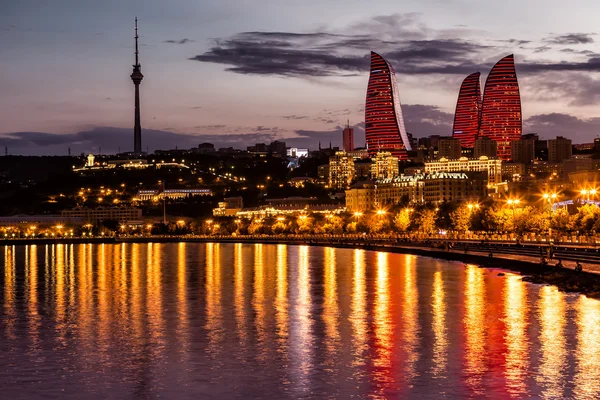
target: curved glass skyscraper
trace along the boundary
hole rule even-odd
[[[497,142],[497,156],[503,160],[510,160],[511,156],[510,142],[519,139],[522,133],[522,121],[521,102],[513,55],[509,55],[497,62],[492,69],[486,80],[482,108],[481,121],[479,135],[489,137]]]
[[[371,52],[371,66],[366,98],[365,113],[365,130],[367,147],[370,156],[374,156],[377,152],[384,151],[390,152],[399,159],[403,160],[407,158],[407,150],[411,150],[410,142],[405,128],[394,70],[390,64],[381,56],[375,52]]]
[[[480,76],[480,72],[476,72],[466,77],[462,83],[459,93],[457,102],[453,128],[453,137],[459,140],[461,146],[467,148],[472,148],[479,131],[482,101],[481,97]]]

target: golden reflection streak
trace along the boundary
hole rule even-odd
[[[393,341],[392,336],[393,330],[390,312],[389,264],[388,259],[388,253],[380,252],[377,255],[376,278],[376,293],[374,301],[374,315],[373,317],[374,323],[375,355],[373,362],[375,369],[373,378],[377,385],[378,396],[384,395],[387,390],[390,390],[394,382],[391,359],[393,351]]]
[[[56,328],[58,332],[57,341],[63,346],[67,346],[66,333],[66,315],[65,292],[65,245],[61,244],[56,244],[56,251],[55,273],[56,279],[55,283],[56,293],[55,301],[56,321]]]
[[[243,246],[240,242],[234,245],[234,303],[237,332],[240,341],[245,342],[247,335],[245,304],[244,291],[245,293],[244,282]]]
[[[294,340],[290,341],[293,347],[294,359],[294,363],[298,363],[300,371],[292,376],[298,380],[297,385],[301,392],[310,393],[310,375],[313,371],[312,348],[312,333],[311,300],[311,287],[309,265],[309,247],[304,245],[298,247],[298,277],[296,281],[297,296],[295,303],[295,311],[297,324],[294,324]]]
[[[189,344],[189,333],[188,310],[187,285],[186,253],[186,243],[181,241],[178,245],[177,283],[177,295],[178,337],[179,340],[182,345],[181,350],[182,354],[187,357]]]
[[[434,334],[433,353],[433,369],[432,373],[435,378],[446,378],[448,355],[448,345],[446,311],[447,307],[445,297],[444,284],[442,272],[438,270],[434,274],[432,301],[432,309],[433,313],[432,320],[432,330]]]
[[[69,270],[67,278],[69,283],[69,310],[74,311],[76,305],[75,304],[76,289],[75,284],[75,266],[74,251],[74,247],[73,243],[68,245],[69,261]]]
[[[336,362],[331,356],[335,354],[339,348],[339,342],[340,338],[338,326],[339,308],[337,294],[336,267],[336,250],[333,248],[324,248],[325,255],[324,265],[325,263],[324,274],[324,293],[323,318],[325,326],[326,342],[326,346],[329,356],[326,361],[327,365]]]
[[[214,358],[217,354],[219,349],[219,342],[222,338],[223,334],[221,330],[222,319],[221,292],[220,244],[216,243],[206,243],[206,313],[207,315],[206,328],[209,341],[208,350]]]
[[[254,283],[252,304],[255,314],[255,322],[257,334],[257,345],[259,349],[260,357],[264,357],[264,353],[266,350],[267,330],[266,321],[265,296],[265,276],[264,253],[264,249],[263,244],[258,243],[254,245],[255,249],[254,254]]]
[[[79,256],[78,254],[79,263],[77,277],[77,323],[79,335],[85,347],[92,347],[91,341],[95,337],[92,332],[92,322],[95,318],[93,308],[93,295],[92,278],[90,272],[92,268],[92,259],[88,252],[92,244],[83,244],[79,246]]]
[[[132,244],[131,257],[131,280],[130,315],[129,319],[131,322],[134,340],[137,341],[137,346],[141,347],[142,345],[143,326],[142,295],[140,287],[141,283],[140,284],[141,277],[140,266],[141,246],[137,243]]]
[[[464,321],[466,338],[465,361],[466,384],[478,395],[483,395],[482,379],[486,371],[486,365],[487,359],[485,345],[486,338],[485,325],[485,317],[486,301],[484,275],[484,271],[475,265],[467,265],[465,287],[464,291],[465,305],[465,312]]]
[[[523,395],[527,392],[526,378],[529,365],[527,332],[528,322],[527,288],[520,276],[511,274],[507,276],[504,297],[505,302],[506,343],[507,349],[505,375],[508,392],[515,397]]]
[[[98,296],[97,300],[98,304],[97,334],[99,351],[104,362],[108,360],[108,351],[110,344],[110,334],[109,330],[111,318],[111,313],[108,301],[109,292],[108,294],[106,263],[106,244],[102,243],[98,249],[97,256],[98,264],[97,262],[98,269],[97,276]]]
[[[403,314],[404,328],[403,333],[404,349],[406,354],[405,369],[405,378],[408,383],[417,376],[416,366],[419,357],[418,346],[419,346],[420,328],[418,318],[418,290],[416,280],[416,264],[415,266],[416,256],[406,255],[405,258],[404,293],[403,300]]]
[[[115,274],[119,277],[118,284],[115,278],[115,285],[119,286],[118,287],[120,303],[119,306],[120,310],[119,314],[120,314],[122,318],[127,318],[128,314],[129,284],[128,286],[127,256],[127,244],[122,243],[120,247],[120,254],[116,251],[114,252],[115,256],[115,269],[117,270],[117,274]],[[120,260],[120,268],[119,266],[119,262]]]
[[[279,345],[278,352],[287,360],[287,348],[286,344],[288,337],[288,310],[289,306],[288,301],[287,254],[287,245],[278,244],[277,247],[277,284],[275,302],[275,308],[276,312],[275,316],[277,328],[277,334]]]
[[[578,335],[577,340],[575,382],[574,394],[576,399],[596,399],[600,398],[600,301],[582,296],[581,295],[577,304],[576,303],[577,315]]]
[[[565,300],[564,295],[555,287],[545,286],[540,289],[539,308],[539,315],[541,326],[540,338],[541,348],[541,357],[539,369],[536,379],[542,388],[542,398],[563,398],[565,380],[566,354],[564,333],[565,321]]]
[[[367,324],[366,320],[367,316],[366,305],[366,283],[365,260],[365,250],[355,249],[354,254],[353,283],[352,288],[351,309],[350,320],[353,332],[352,336],[353,354],[352,367],[358,367],[366,365],[365,357],[365,353],[367,349]],[[361,368],[356,368],[355,371],[361,371]]]
[[[164,345],[164,324],[163,315],[162,292],[162,278],[160,266],[162,244],[158,243],[153,243],[148,245],[147,274],[147,284],[146,307],[148,311],[148,320],[152,344],[155,348],[153,349],[155,354],[162,353]]]
[[[28,319],[29,325],[28,331],[32,341],[32,344],[30,350],[36,352],[39,350],[39,328],[41,324],[41,319],[38,308],[38,294],[37,290],[38,282],[38,271],[37,248],[36,244],[30,246],[26,246],[26,274]]]
[[[4,259],[4,307],[6,331],[6,335],[8,339],[16,339],[15,325],[16,321],[15,296],[16,285],[15,266],[16,265],[15,258],[15,246],[5,246]]]

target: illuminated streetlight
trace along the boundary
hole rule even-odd
[[[380,209],[376,211],[377,215],[381,216],[386,214],[386,211],[382,209]]]

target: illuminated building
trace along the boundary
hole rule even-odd
[[[399,172],[398,159],[389,152],[379,152],[371,161],[371,177],[378,180],[381,179],[394,178],[392,177],[398,176]]]
[[[487,137],[482,137],[476,139],[473,146],[473,158],[479,158],[485,156],[489,158],[496,158],[497,154],[497,143],[493,140]]]
[[[571,158],[572,154],[572,140],[559,136],[555,139],[548,139],[548,161],[552,163],[552,162],[557,163],[567,159]]]
[[[371,182],[364,182],[358,183],[346,191],[346,211],[351,212],[360,212],[381,207],[392,206],[399,203],[405,198],[414,203],[438,203],[446,201],[477,200],[485,196],[486,190],[486,182],[484,173],[442,172],[435,173],[408,175],[403,175],[390,179],[379,180],[376,184]]]
[[[377,53],[371,52],[371,68],[366,97],[365,114],[365,132],[368,152],[372,156],[381,151],[391,152],[396,157],[401,160],[407,160],[407,150],[412,150],[410,142],[405,128],[394,70],[386,60]]]
[[[115,220],[121,222],[134,221],[138,221],[142,219],[142,211],[140,208],[130,207],[117,207],[113,208],[107,207],[89,208],[79,207],[69,210],[63,210],[61,213],[62,218],[69,220],[82,220],[86,222],[100,222],[106,220]]]
[[[480,120],[482,101],[481,96],[480,77],[480,73],[476,72],[466,77],[461,85],[457,102],[453,130],[453,137],[459,140],[462,147],[472,148],[479,131]]]
[[[464,157],[456,160],[442,159],[435,161],[425,163],[424,170],[426,173],[447,172],[487,172],[488,178],[488,184],[493,185],[498,184],[502,182],[502,161],[499,159],[490,158],[483,156],[477,159],[471,159]]]
[[[511,142],[511,158],[513,162],[520,163],[527,165],[531,164],[534,159],[535,155],[535,139],[522,139],[516,140]]]
[[[218,207],[213,209],[213,216],[235,216],[239,212],[243,210],[243,197],[230,197],[223,200],[223,201],[218,203]]]
[[[346,153],[342,151],[338,151],[334,156],[330,157],[329,162],[329,188],[340,189],[348,187],[353,180],[355,171],[354,168],[354,159]]]
[[[343,134],[343,150],[346,152],[352,152],[354,149],[354,129],[350,127],[349,122],[348,123],[345,129],[344,127]]]
[[[502,160],[510,160],[511,156],[510,142],[520,139],[522,131],[522,123],[521,102],[513,55],[509,55],[496,63],[487,77],[484,90],[479,136],[486,136],[497,142],[497,155]]]
[[[136,197],[140,200],[144,201],[149,200],[161,200],[165,197],[171,199],[179,199],[191,197],[196,196],[212,196],[213,194],[212,190],[203,188],[204,189],[186,189],[146,190],[139,190]]]
[[[458,139],[451,137],[443,137],[439,139],[438,144],[437,158],[439,159],[443,158],[452,159],[459,159],[462,155],[461,147],[461,143]]]

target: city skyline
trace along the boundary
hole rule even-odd
[[[27,7],[36,1],[9,4],[0,19],[0,44],[6,56],[2,86],[0,144],[8,146],[10,154],[66,154],[68,146],[75,152],[117,152],[131,149],[133,91],[123,76],[131,60],[131,21],[137,13],[145,28],[142,36],[145,70],[156,78],[147,82],[142,95],[144,150],[177,146],[183,149],[208,140],[222,146],[268,141],[279,138],[296,146],[332,141],[334,145],[341,145],[341,132],[348,118],[355,131],[357,145],[364,141],[364,93],[367,83],[369,50],[380,52],[396,68],[408,132],[420,137],[432,134],[451,135],[457,94],[462,78],[475,70],[487,71],[500,56],[515,52],[523,102],[524,133],[535,132],[546,138],[565,134],[577,142],[591,142],[600,130],[600,119],[596,116],[598,53],[593,23],[588,17],[597,5],[586,1],[589,9],[576,23],[561,21],[561,32],[555,32],[561,12],[549,12],[545,22],[533,29],[518,17],[509,32],[494,23],[484,23],[496,10],[478,11],[467,17],[456,8],[448,13],[434,1],[408,4],[404,15],[390,2],[383,1],[367,10],[357,2],[351,2],[341,15],[332,2],[320,4],[320,13],[298,11],[302,22],[291,22],[285,13],[291,6],[280,5],[274,13],[282,18],[251,18],[239,23],[241,17],[223,5],[211,9],[185,1],[175,3],[167,14],[160,14],[158,2],[146,2],[142,11],[135,2],[102,10],[64,1],[45,7]],[[201,15],[207,22],[198,29],[192,15]],[[536,3],[522,9],[524,16],[535,11]],[[261,8],[252,11],[240,4],[235,5],[255,16]],[[241,48],[252,51],[247,58],[242,55]]]

